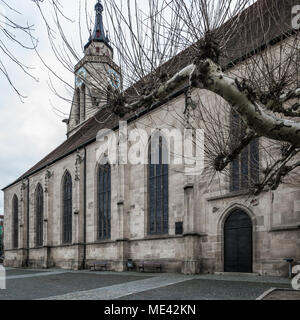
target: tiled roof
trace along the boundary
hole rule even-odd
[[[232,61],[238,61],[248,53],[261,46],[265,43],[275,39],[286,31],[290,31],[291,15],[291,7],[298,4],[298,0],[259,0],[254,4],[243,12],[238,18],[238,26],[235,33],[227,43],[224,52],[225,54],[221,56],[221,64],[224,68]],[[96,115],[92,117],[74,134],[14,182],[3,189],[3,190],[18,182],[36,172],[43,169],[87,144],[95,141],[97,133],[101,128],[118,128],[119,117],[106,109],[98,111]],[[172,64],[177,67],[173,72],[179,70],[193,61],[193,56],[194,49],[192,45],[160,67],[164,68],[166,64]],[[219,35],[225,34],[232,24],[234,19],[232,19],[224,24],[218,33]],[[264,12],[264,17],[263,21],[258,21],[259,12]],[[133,114],[128,114],[124,120],[131,118]],[[130,88],[125,91],[131,92]],[[275,6],[271,5],[275,2]],[[287,22],[284,25],[283,21]]]

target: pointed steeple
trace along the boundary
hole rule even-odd
[[[84,47],[85,50],[92,42],[101,42],[105,43],[108,47],[112,49],[110,45],[109,44],[109,40],[107,36],[104,31],[103,20],[102,11],[103,13],[103,6],[101,2],[101,0],[98,0],[95,6],[95,10],[96,14],[95,19],[95,24],[94,29],[90,37],[88,42]]]

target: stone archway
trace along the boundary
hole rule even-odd
[[[252,221],[248,214],[244,211],[240,209],[234,209],[229,215],[226,220],[224,224],[224,272],[243,272],[252,273],[253,256],[252,237],[253,228]]]

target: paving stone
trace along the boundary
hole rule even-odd
[[[290,279],[266,276],[214,274],[188,276],[180,274],[164,273],[111,272],[80,270],[80,271],[56,269],[7,269],[7,290],[0,290],[0,300],[36,299],[65,300],[111,300],[115,299],[122,300],[233,300],[254,300],[272,288],[280,288],[291,289]],[[286,293],[286,298],[291,298]]]
[[[106,300],[118,299],[118,298],[137,293],[153,289],[161,288],[176,283],[185,282],[192,279],[192,277],[183,276],[179,275],[166,274],[149,279],[139,280],[107,287],[97,289],[78,292],[58,296],[50,297],[47,300]]]
[[[262,300],[300,300],[300,291],[292,290],[282,290],[278,289],[274,291],[273,291],[264,297]]]

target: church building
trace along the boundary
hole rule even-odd
[[[69,119],[65,120],[67,127],[67,139],[60,145],[10,185],[4,188],[4,234],[5,266],[14,267],[83,269],[98,261],[106,262],[108,271],[126,271],[128,260],[132,261],[135,269],[143,260],[160,264],[163,272],[180,272],[186,274],[225,272],[257,273],[263,275],[288,275],[288,265],[284,259],[291,258],[300,262],[300,186],[281,185],[277,190],[264,191],[258,196],[249,196],[247,183],[257,172],[265,156],[260,149],[261,139],[250,145],[248,151],[256,161],[255,166],[251,160],[237,159],[231,167],[231,176],[213,180],[205,174],[193,175],[186,174],[184,164],[146,164],[100,163],[97,154],[102,142],[97,138],[100,129],[109,129],[119,135],[121,118],[109,110],[109,88],[123,90],[123,82],[120,68],[114,61],[114,52],[104,28],[102,3],[98,1],[95,6],[95,27],[84,48],[84,56],[74,68],[75,88]],[[128,132],[137,128],[145,130],[152,139],[151,127],[158,130],[176,128],[183,131],[185,127],[182,119],[189,121],[186,114],[187,100],[184,88],[167,102],[139,112],[126,114],[121,120],[127,123]],[[282,12],[289,19],[291,7]],[[161,142],[158,151],[160,158],[163,151]],[[197,89],[191,95],[203,94]],[[185,58],[181,63],[192,63]]]

